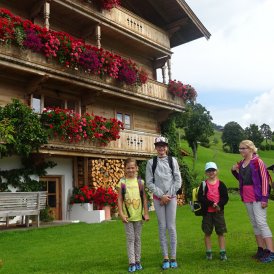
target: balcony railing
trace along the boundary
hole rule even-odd
[[[143,37],[149,40],[158,45],[165,47],[166,49],[170,49],[170,42],[168,34],[166,32],[141,18],[125,9],[121,7],[112,9],[111,11],[102,11],[103,16],[107,18],[108,20],[113,22],[121,26],[132,33]]]
[[[88,154],[93,154],[99,152],[100,154],[111,155],[131,155],[147,156],[155,153],[154,142],[156,134],[140,132],[132,130],[123,130],[120,134],[120,139],[111,142],[106,146],[100,146],[94,142],[90,142],[86,141],[79,143],[69,143],[61,141],[57,139],[50,140],[48,144],[41,150],[48,149],[61,151],[68,152],[73,152],[77,155]]]
[[[88,74],[83,72],[65,68],[53,60],[49,61],[41,54],[33,52],[29,50],[21,50],[14,46],[1,46],[0,47],[0,65],[3,65],[7,67],[11,67],[15,66],[17,70],[19,64],[23,71],[31,73],[44,73],[49,75],[49,78],[58,79],[58,81],[67,81],[73,79],[76,86],[78,81],[81,86],[86,85],[105,87],[104,88],[107,95],[108,91],[115,90],[115,93],[118,97],[117,91],[127,95],[130,99],[130,96],[137,97],[145,103],[151,103],[180,110],[184,107],[184,101],[178,97],[174,97],[168,93],[166,85],[156,81],[149,79],[147,83],[141,86],[135,87],[124,85],[122,85],[112,78],[102,79],[100,77]]]

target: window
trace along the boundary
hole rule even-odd
[[[32,98],[32,106],[31,106],[34,112],[39,113],[41,113],[41,96],[39,95],[33,95]]]
[[[80,103],[78,100],[74,100],[70,99],[68,100],[61,98],[56,98],[43,95],[33,94],[31,97],[31,108],[37,113],[41,113],[45,107],[46,108],[50,107],[54,108],[58,107],[64,109],[69,109],[79,113],[80,111]]]
[[[127,129],[130,129],[131,127],[131,115],[126,113],[118,112],[116,114],[116,119],[124,123],[124,127]]]

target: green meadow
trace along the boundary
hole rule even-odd
[[[15,274],[72,274],[127,273],[127,265],[126,242],[123,224],[119,219],[98,224],[87,224],[83,223],[43,228],[19,229],[15,231],[1,231],[0,236],[0,257],[3,261],[3,265],[0,269],[0,273]],[[219,253],[216,236],[212,235],[213,249],[213,261],[206,261],[202,232],[200,227],[201,223],[201,217],[196,217],[190,210],[189,206],[178,207],[177,217],[178,250],[177,257],[179,268],[162,271],[161,266],[162,259],[158,237],[157,220],[154,212],[150,213],[151,220],[144,224],[142,236],[142,263],[144,268],[140,273],[146,274],[161,273],[237,273],[255,274],[262,273],[273,273],[274,263],[265,264],[258,262],[250,257],[256,252],[256,246],[251,226],[248,220],[244,207],[237,194],[231,194],[229,202],[225,209],[225,213],[228,230],[226,237],[228,261],[219,261]],[[268,213],[270,226],[274,228],[274,204],[271,200]]]
[[[15,274],[91,274],[110,273],[114,274],[127,273],[127,265],[126,242],[123,224],[120,220],[114,220],[98,224],[87,224],[83,223],[60,226],[53,226],[27,229],[21,228],[14,230],[1,230],[0,235],[0,258],[3,262],[0,273]],[[178,207],[177,217],[178,250],[177,257],[179,268],[162,271],[161,266],[162,257],[158,237],[157,219],[154,212],[150,212],[151,220],[144,224],[142,238],[142,262],[144,269],[140,272],[145,274],[162,273],[230,273],[252,274],[265,273],[273,273],[274,263],[265,264],[258,262],[251,258],[257,249],[252,229],[247,216],[244,206],[240,200],[239,194],[230,194],[229,204],[225,207],[225,215],[228,231],[226,237],[228,261],[220,261],[216,235],[212,235],[213,249],[213,261],[205,261],[205,252],[203,238],[203,234],[201,230],[201,217],[194,216],[188,205]],[[233,164],[241,159],[239,154],[223,153],[220,138],[220,133],[215,133],[219,140],[216,145],[212,144],[210,148],[198,147],[198,158],[194,168],[198,181],[203,180],[205,163],[209,161],[215,161],[219,167],[219,178],[225,182],[228,187],[238,187],[237,182],[231,174],[230,169]],[[262,152],[258,153],[266,164],[270,165],[274,163],[274,151]],[[274,230],[274,202],[269,200],[268,215],[269,226]],[[192,170],[193,164],[193,159],[190,155],[185,160]],[[182,141],[182,148],[191,152],[186,143]]]

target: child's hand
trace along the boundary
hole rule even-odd
[[[149,219],[150,219],[148,214],[144,214],[144,219],[145,221],[149,221]]]
[[[220,208],[218,204],[216,203],[214,203],[213,206],[216,210],[216,211],[220,211]]]
[[[128,217],[125,215],[121,215],[121,219],[123,223],[128,223]]]
[[[161,198],[161,202],[160,203],[161,205],[165,205],[169,203],[171,199],[169,195],[163,195]]]

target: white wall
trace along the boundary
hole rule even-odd
[[[53,168],[51,168],[47,169],[47,175],[52,176],[61,176],[61,181],[62,201],[62,215],[63,219],[69,219],[68,212],[68,204],[71,192],[72,192],[73,186],[73,159],[71,158],[52,157],[48,160],[54,161],[57,165]],[[22,167],[21,163],[20,158],[16,156],[11,156],[13,157],[5,157],[2,159],[0,159],[0,169],[3,170],[7,170],[11,169],[20,168]],[[39,178],[33,175],[33,179],[38,180]]]
[[[57,164],[54,168],[51,168],[47,169],[47,175],[50,175],[61,176],[61,181],[62,201],[62,216],[64,220],[69,219],[68,212],[68,204],[71,192],[72,192],[73,186],[73,159],[71,158],[65,158],[53,157],[49,159]]]

